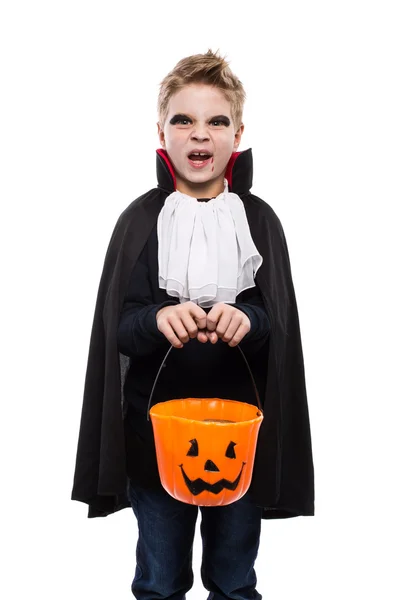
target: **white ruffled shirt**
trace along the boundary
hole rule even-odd
[[[227,179],[224,179],[224,192],[206,202],[202,202],[177,190],[168,196],[159,215],[157,224],[158,244],[159,287],[166,290],[170,296],[179,298],[181,303],[191,301],[206,309],[219,302],[234,303],[238,294],[247,289],[255,286],[254,278],[263,260],[252,239],[243,203],[238,195],[229,191]]]

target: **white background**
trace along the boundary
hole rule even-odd
[[[271,205],[283,223],[289,247],[303,339],[316,477],[316,516],[263,522],[260,554],[256,564],[260,591],[265,599],[316,600],[399,599],[400,591],[395,569],[399,564],[399,358],[398,223],[400,146],[399,27],[398,2],[364,0],[240,2],[38,1],[7,1],[0,6],[1,96],[1,273],[2,289],[1,432],[1,542],[4,550],[0,590],[2,599],[80,600],[129,599],[135,561],[136,523],[130,508],[104,519],[87,519],[87,506],[70,500],[87,354],[97,287],[109,238],[119,214],[134,198],[156,185],[156,101],[159,82],[183,56],[219,49],[244,84],[248,97],[244,113],[245,130],[239,150],[254,149],[254,192]],[[188,600],[206,598],[199,575],[201,545],[197,531],[194,563],[195,583]]]

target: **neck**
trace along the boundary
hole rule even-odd
[[[176,189],[182,193],[197,198],[209,198],[217,196],[224,191],[224,177],[223,175],[216,180],[212,180],[204,182],[195,183],[184,180],[177,176],[176,177]]]

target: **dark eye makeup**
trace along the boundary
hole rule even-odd
[[[193,120],[189,117],[183,114],[176,114],[171,118],[170,123],[171,125],[178,124],[176,123],[184,124],[184,122],[189,122],[190,124]],[[212,123],[218,123],[228,127],[230,125],[230,121],[229,118],[223,115],[217,115],[219,116],[212,117],[209,122]]]

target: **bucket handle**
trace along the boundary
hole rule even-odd
[[[243,358],[249,373],[253,386],[256,397],[259,410],[263,415],[263,409],[262,409],[259,395],[253,374],[251,370],[248,362],[239,344],[238,343],[237,347],[241,354]],[[147,411],[147,421],[149,421],[149,415],[150,411],[151,403],[156,385],[160,374],[163,367],[171,351],[175,346],[171,345],[166,354],[158,371],[150,394]]]

